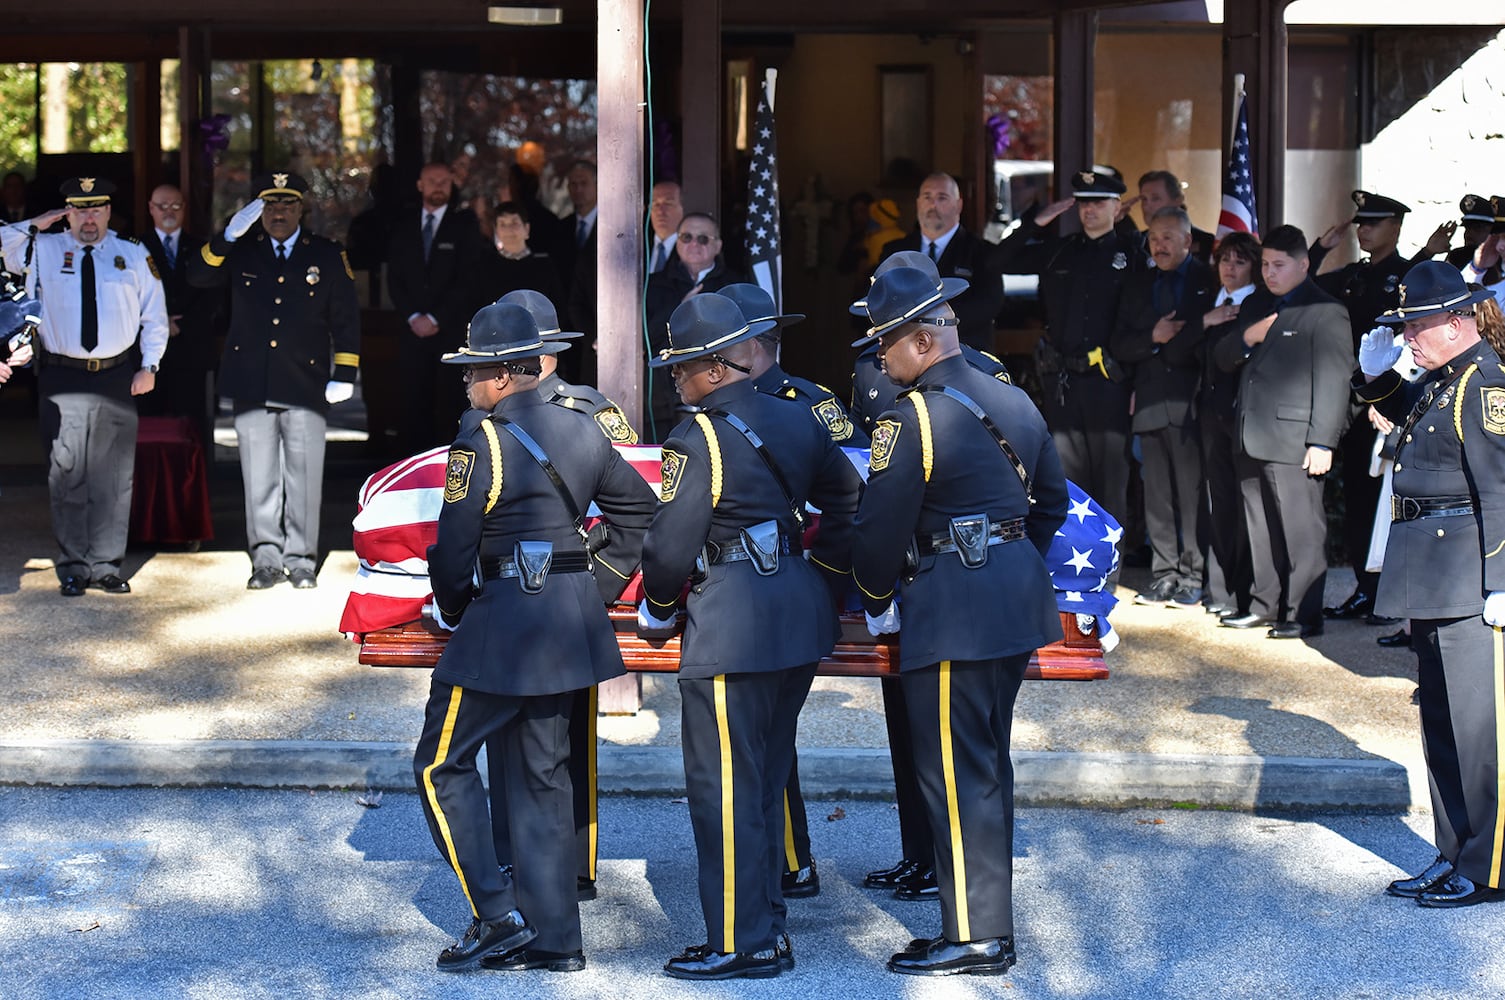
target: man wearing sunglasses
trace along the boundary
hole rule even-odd
[[[667,328],[670,316],[680,304],[703,292],[716,292],[728,285],[754,281],[747,272],[727,265],[721,256],[722,246],[718,222],[708,213],[690,212],[681,219],[673,252],[663,270],[651,274],[646,289],[645,310],[651,356],[667,347]],[[662,441],[680,418],[680,400],[671,379],[650,371],[646,381],[650,388],[651,421],[646,429],[652,441]]]

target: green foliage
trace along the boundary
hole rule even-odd
[[[0,64],[0,108],[5,108],[5,114],[0,115],[0,170],[20,169],[29,176],[34,175],[36,150],[36,124],[34,112],[37,94],[36,64],[22,63],[18,64]]]

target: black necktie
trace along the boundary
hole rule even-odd
[[[83,250],[84,256],[80,271],[81,295],[81,344],[84,352],[92,352],[98,347],[99,333],[95,268],[93,256],[93,246],[85,246]]]
[[[428,260],[435,233],[435,221],[433,213],[425,213],[425,220],[422,229],[422,239],[425,261]]]
[[[934,241],[930,241],[928,249],[928,255],[932,261],[938,261],[938,250],[937,245]]]
[[[1219,304],[1225,307],[1231,305],[1233,301],[1231,297],[1232,296],[1228,296]]]
[[[171,233],[164,238],[163,243],[164,253],[168,269],[171,270],[175,268],[176,255],[175,246],[175,238]]]
[[[287,257],[285,244],[279,244],[276,249],[276,254],[279,264],[285,264]]]
[[[583,247],[587,240],[590,228],[587,218],[582,218],[578,221],[575,241],[577,247]]]

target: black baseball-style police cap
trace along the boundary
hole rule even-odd
[[[573,340],[584,336],[582,331],[562,331],[554,305],[543,293],[529,289],[518,289],[503,295],[495,304],[510,304],[520,306],[528,311],[534,318],[540,338],[545,342]]]
[[[257,176],[253,181],[252,188],[257,191],[257,197],[264,201],[273,200],[293,200],[302,201],[309,188],[307,182],[297,173],[275,171]]]
[[[1357,225],[1389,218],[1400,218],[1411,211],[1410,207],[1394,199],[1362,190],[1355,190],[1350,194],[1356,208],[1352,221]]]
[[[1496,195],[1489,199],[1493,224],[1490,231],[1492,235],[1505,232],[1505,195]]]
[[[1473,194],[1466,194],[1460,201],[1459,205],[1462,222],[1476,222],[1493,223],[1495,214],[1491,203],[1491,199],[1484,196]]]
[[[865,336],[853,342],[851,347],[862,347],[876,340],[886,333],[906,323],[924,318],[926,313],[959,294],[959,290],[948,290],[944,283],[919,268],[895,267],[876,279],[867,297],[867,312],[872,325]],[[940,324],[940,320],[929,317],[928,322]]]
[[[1119,198],[1125,193],[1126,187],[1122,180],[1109,174],[1089,170],[1075,173],[1072,178],[1073,197],[1077,199],[1096,199]]]
[[[776,328],[776,323],[767,320],[749,324],[735,301],[716,293],[700,293],[680,304],[673,312],[667,326],[668,346],[647,362],[650,367],[659,368],[712,355],[721,350]]]
[[[484,307],[474,315],[468,327],[466,344],[457,352],[444,354],[440,360],[445,364],[472,365],[559,353],[569,346],[563,342],[543,342],[532,314],[522,306],[508,303],[498,303]]]
[[[1383,323],[1403,322],[1419,316],[1461,310],[1493,297],[1493,293],[1486,289],[1469,287],[1458,269],[1443,262],[1424,261],[1411,267],[1399,285],[1399,304],[1396,309],[1385,312],[1377,320]]]
[[[67,206],[78,208],[92,207],[109,204],[116,187],[109,179],[86,177],[78,177],[64,181],[60,186],[60,192],[63,196]]]

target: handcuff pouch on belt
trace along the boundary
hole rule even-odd
[[[754,570],[761,576],[771,576],[778,571],[781,543],[781,535],[777,521],[770,519],[740,529],[739,534]]]
[[[965,515],[951,518],[948,527],[949,534],[964,567],[974,570],[983,566],[987,563],[990,532],[990,522],[987,513]]]
[[[542,592],[552,562],[553,554],[553,542],[545,540],[518,540],[514,546],[514,559],[518,574],[519,585],[524,593],[537,594]]]

